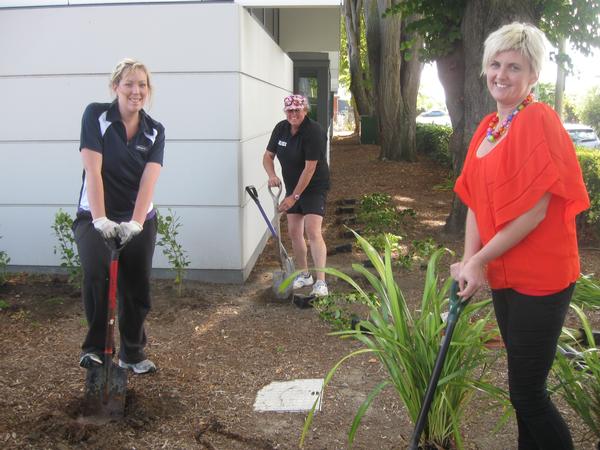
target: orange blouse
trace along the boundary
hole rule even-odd
[[[486,116],[478,127],[471,141],[462,172],[456,182],[454,191],[475,214],[481,241],[484,246],[500,230],[510,222],[532,208],[547,191],[552,194],[544,220],[518,244],[488,264],[487,275],[491,289],[512,288],[526,295],[545,295],[562,290],[578,278],[580,270],[575,221],[575,215],[589,207],[589,200],[572,142],[556,113],[548,106],[542,103],[532,103],[515,116],[505,137],[486,155],[479,157],[475,154],[485,136],[492,115]]]

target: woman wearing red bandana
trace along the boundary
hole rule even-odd
[[[546,392],[546,380],[554,358],[557,343],[579,271],[575,216],[590,206],[573,145],[557,114],[547,105],[535,101],[530,92],[537,80],[545,53],[543,33],[533,26],[514,22],[497,30],[486,39],[482,67],[489,91],[497,105],[497,110],[483,119],[473,136],[461,174],[455,185],[455,192],[468,207],[463,259],[451,267],[452,276],[459,282],[461,296],[468,298],[484,285],[486,277],[491,289],[496,318],[507,350],[510,399],[516,412],[519,450],[573,449],[570,431]]]
[[[325,212],[326,197],[329,186],[329,170],[326,157],[327,137],[320,125],[308,117],[309,104],[306,98],[300,95],[291,95],[284,98],[284,110],[286,118],[275,126],[263,157],[263,165],[268,175],[268,186],[281,186],[281,181],[275,172],[274,161],[276,156],[281,164],[283,181],[285,186],[286,196],[279,206],[279,211],[287,213],[288,232],[291,239],[296,264],[303,272],[294,280],[293,288],[298,289],[307,286],[313,285],[311,294],[318,296],[328,295],[328,289],[323,271],[316,271],[316,283],[308,271],[307,248],[304,235],[308,237],[313,263],[317,269],[325,267],[327,250],[322,234],[322,223]]]

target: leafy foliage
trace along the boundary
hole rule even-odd
[[[430,61],[447,54],[451,51],[455,43],[462,39],[460,27],[463,12],[467,4],[466,0],[407,0],[397,3],[387,10],[385,14],[398,14],[415,15],[419,18],[409,24],[406,29],[407,33],[417,32],[424,38],[425,50],[421,53],[423,60]]]
[[[172,269],[175,273],[175,277],[174,282],[177,287],[177,292],[178,296],[182,295],[183,284],[186,268],[190,265],[190,261],[185,251],[182,246],[178,241],[179,230],[181,226],[180,218],[169,208],[168,215],[163,215],[157,211],[158,229],[158,233],[160,237],[157,243],[162,249],[163,254],[167,257]]]
[[[579,51],[588,56],[594,47],[600,46],[600,32],[598,18],[600,14],[600,1],[596,0],[572,0],[567,2],[563,0],[544,0],[539,2],[543,10],[539,26],[545,33],[551,43],[556,46],[561,38],[568,37],[572,45]]]
[[[587,224],[591,225],[595,233],[600,233],[600,151],[580,148],[577,151],[578,160],[582,170],[584,180],[590,199],[590,208],[581,214]]]
[[[582,120],[587,124],[593,127],[597,131],[595,132],[600,132],[600,87],[596,86],[589,91],[586,96],[581,107],[580,115]]]
[[[0,250],[0,286],[5,284],[7,279],[7,266],[10,261],[10,258],[6,252],[2,250],[1,252]]]
[[[447,126],[431,124],[420,124],[418,123],[416,127],[416,141],[417,151],[427,155],[444,167],[452,169],[452,157],[449,151],[449,144],[452,133],[452,128]]]
[[[577,281],[572,298],[571,303],[581,308],[596,309],[600,309],[600,280],[594,279],[592,275],[584,275],[582,274]]]
[[[355,293],[333,293],[326,296],[316,298],[312,303],[313,307],[319,314],[320,318],[331,325],[334,330],[339,331],[352,329],[354,324],[360,320],[354,312],[349,312],[349,307],[353,305],[370,305],[378,301],[372,293],[367,300]]]
[[[432,256],[428,264],[421,307],[413,316],[403,295],[393,276],[392,269],[391,246],[387,244],[383,257],[378,254],[368,241],[356,234],[359,245],[367,255],[375,270],[375,274],[355,263],[353,269],[367,279],[378,301],[373,302],[369,294],[349,276],[334,269],[324,269],[327,273],[346,281],[369,306],[369,320],[360,321],[354,329],[333,333],[343,338],[357,339],[365,347],[353,352],[341,359],[326,376],[324,386],[328,384],[343,362],[355,356],[369,353],[378,358],[387,372],[387,378],[375,387],[358,410],[348,435],[349,443],[351,445],[364,415],[374,399],[386,386],[393,386],[405,406],[412,421],[416,422],[429,377],[433,369],[444,324],[441,315],[451,281],[441,282],[437,269],[438,262],[445,250],[438,250]],[[423,436],[425,444],[445,448],[453,441],[457,448],[463,448],[460,433],[460,424],[465,408],[472,396],[475,388],[483,390],[500,398],[505,397],[502,391],[484,382],[488,369],[488,355],[483,345],[486,335],[485,326],[492,312],[483,313],[481,318],[475,320],[473,315],[489,306],[490,300],[467,306],[455,329],[453,340],[449,349]],[[312,423],[314,412],[314,407],[306,419],[301,441],[301,445]]]
[[[573,340],[570,345],[565,346],[575,357],[569,358],[557,351],[552,371],[558,381],[558,385],[551,389],[557,391],[587,426],[596,439],[600,439],[600,348],[593,346],[585,349],[577,340]],[[594,342],[590,324],[583,310],[572,303],[571,307],[580,318],[587,342]]]
[[[54,245],[54,254],[59,254],[61,261],[60,266],[66,268],[68,272],[68,280],[70,284],[79,289],[81,286],[83,273],[79,256],[77,250],[75,240],[72,229],[73,223],[73,218],[66,212],[60,209],[55,215],[54,223],[51,227],[58,241],[58,245]]]
[[[390,195],[386,193],[373,193],[364,195],[360,200],[357,220],[364,225],[366,232],[371,235],[382,233],[397,229],[400,224],[400,214],[393,203]]]

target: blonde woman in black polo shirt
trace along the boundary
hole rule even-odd
[[[319,124],[308,117],[309,104],[306,98],[300,95],[291,95],[284,98],[284,110],[286,118],[275,126],[263,157],[263,165],[268,175],[268,186],[281,186],[281,181],[274,171],[274,159],[276,155],[281,165],[283,181],[285,186],[286,196],[279,206],[279,211],[287,213],[288,232],[291,239],[296,266],[304,271],[294,281],[293,288],[298,289],[307,286],[313,285],[311,294],[319,296],[329,295],[324,272],[316,271],[316,283],[308,271],[307,248],[304,236],[305,232],[310,243],[311,255],[316,269],[325,267],[327,250],[322,234],[322,223],[325,212],[326,196],[329,189],[329,170],[326,157],[327,136]]]
[[[89,329],[82,346],[80,365],[85,368],[100,366],[104,363],[102,356],[105,342],[110,252],[104,241],[118,237],[121,243],[128,243],[121,252],[118,277],[120,347],[119,352],[119,365],[138,374],[154,372],[157,366],[145,356],[146,336],[143,323],[151,305],[149,281],[157,230],[156,219],[152,201],[154,188],[162,166],[165,139],[164,127],[149,116],[142,108],[152,92],[149,71],[140,61],[125,59],[117,65],[111,77],[110,86],[116,97],[112,103],[92,103],[85,110],[82,121],[80,151],[84,169],[77,216],[73,227],[84,274],[83,287],[83,300]]]

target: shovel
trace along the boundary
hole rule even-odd
[[[295,272],[295,266],[292,258],[289,257],[282,243],[279,230],[280,226],[280,214],[277,210],[279,204],[278,200],[281,194],[282,189],[281,185],[276,195],[273,193],[270,186],[269,191],[273,199],[276,215],[275,228],[267,216],[259,201],[257,191],[254,186],[247,186],[245,189],[256,204],[270,231],[273,236],[278,242],[281,270],[273,272],[273,288],[276,298],[281,299],[287,299],[291,297],[293,285],[290,283],[282,293],[279,289],[284,280]]]
[[[111,252],[111,257],[109,273],[109,284],[107,318],[107,326],[103,362],[103,366],[87,369],[83,414],[85,416],[92,416],[103,419],[116,419],[124,416],[125,403],[127,386],[127,371],[116,364],[113,359],[114,335],[116,308],[118,265],[119,255],[124,246],[119,244],[115,238],[105,241]]]
[[[465,306],[469,303],[470,299],[462,300],[457,296],[458,288],[458,284],[455,280],[452,284],[449,301],[449,312],[447,320],[446,332],[442,339],[439,352],[435,362],[431,377],[423,399],[421,408],[410,443],[409,450],[417,450],[421,434],[427,422],[427,417],[445,360],[446,356],[458,318]]]

